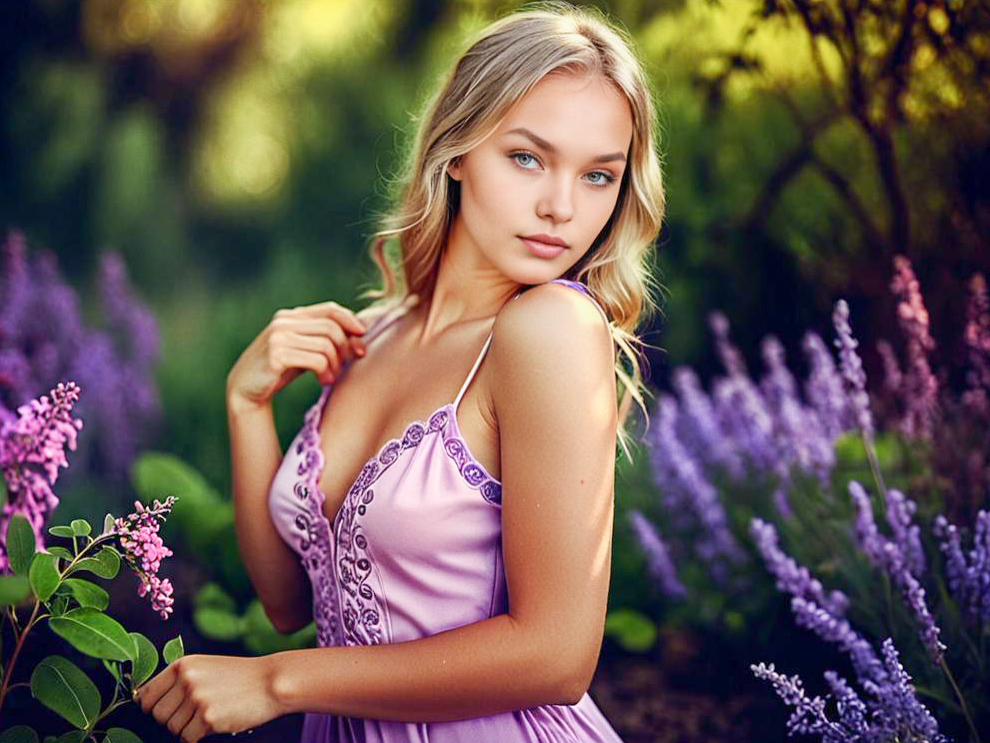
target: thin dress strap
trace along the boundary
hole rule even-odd
[[[482,362],[490,346],[493,336],[493,330],[486,340],[472,368],[462,386],[453,404],[455,416],[459,403],[469,386]],[[560,283],[579,291],[590,299],[605,321],[607,326],[610,322],[607,315],[585,286],[580,282],[559,278],[547,283]],[[513,301],[523,294],[525,289],[516,293],[509,301]]]
[[[492,330],[489,334],[473,366],[463,384],[453,403],[453,413],[455,416],[462,398],[469,386],[482,362],[488,350],[492,340],[494,331]],[[523,294],[523,290],[519,290],[507,303],[513,301]]]

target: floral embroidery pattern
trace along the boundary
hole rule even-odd
[[[444,450],[456,464],[461,475],[468,485],[479,490],[486,501],[493,504],[500,505],[502,488],[500,483],[489,476],[481,466],[471,456],[464,441],[456,436],[452,436],[444,442]]]
[[[319,496],[319,481],[324,465],[324,458],[319,445],[319,423],[329,392],[328,387],[306,415],[303,430],[296,448],[299,459],[297,473],[300,477],[291,491],[304,510],[295,516],[294,525],[298,535],[296,543],[314,589],[314,613],[318,646],[380,644],[383,638],[379,600],[371,586],[374,565],[369,553],[369,545],[358,517],[365,515],[375,497],[373,485],[404,451],[416,448],[428,434],[441,434],[443,449],[456,465],[465,483],[480,491],[486,502],[498,505],[501,501],[501,485],[474,460],[461,437],[445,434],[454,405],[448,404],[436,411],[424,422],[416,421],[408,425],[401,438],[389,441],[373,459],[366,463],[350,488],[332,524],[326,519]]]
[[[303,566],[310,577],[314,593],[314,619],[317,630],[317,644],[321,647],[339,645],[339,629],[336,592],[329,569],[331,540],[328,526],[321,513],[314,513],[320,506],[313,494],[317,492],[319,476],[323,466],[323,457],[319,447],[318,426],[321,412],[329,390],[325,390],[317,402],[306,414],[301,437],[296,450],[301,457],[296,473],[304,478],[296,482],[292,492],[307,511],[297,514],[294,523],[301,536],[298,542]]]

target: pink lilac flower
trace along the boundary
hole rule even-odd
[[[891,288],[898,298],[897,310],[899,322],[906,340],[907,363],[902,385],[902,398],[904,406],[904,415],[900,427],[905,436],[917,436],[930,439],[938,412],[938,400],[939,384],[930,367],[928,356],[936,346],[929,332],[930,320],[915,276],[909,260],[903,256],[896,256],[894,260],[895,274],[891,283]]]
[[[940,631],[925,602],[925,591],[910,570],[908,560],[899,544],[882,536],[875,523],[870,498],[858,481],[849,481],[849,492],[856,510],[855,525],[856,538],[860,548],[875,567],[884,571],[898,588],[908,608],[918,625],[920,638],[933,662],[937,665],[941,663],[946,646],[940,641]]]
[[[990,392],[990,299],[985,278],[982,274],[975,274],[969,282],[970,295],[966,310],[966,326],[964,332],[964,341],[967,351],[969,367],[966,377],[967,389],[963,392],[962,400],[964,404],[984,419],[990,418],[990,402],[987,397]]]
[[[0,572],[10,573],[6,549],[6,532],[13,514],[21,514],[28,520],[34,533],[36,550],[44,549],[44,524],[59,502],[52,489],[59,476],[59,470],[68,466],[65,451],[76,449],[77,433],[82,427],[82,421],[72,417],[72,409],[79,397],[79,388],[72,382],[60,384],[47,395],[31,401],[17,409],[17,417],[9,420],[0,427],[0,468],[8,493],[8,500],[0,513]]]
[[[137,594],[142,597],[150,594],[153,609],[165,620],[173,610],[173,587],[168,579],[160,579],[157,575],[162,559],[173,554],[163,543],[159,535],[159,519],[163,520],[171,510],[175,500],[175,496],[168,496],[163,504],[156,499],[152,508],[147,508],[139,501],[134,502],[135,512],[114,522],[114,529],[125,558],[141,579]]]
[[[896,396],[900,394],[901,388],[903,381],[903,374],[895,352],[892,345],[888,341],[880,339],[877,343],[876,347],[883,363],[884,373],[883,390],[892,396]]]
[[[664,595],[673,598],[683,598],[686,594],[685,589],[679,579],[666,547],[656,530],[646,517],[637,510],[633,509],[629,512],[628,516],[634,537],[646,558],[648,571],[657,583]]]
[[[846,301],[840,299],[835,306],[833,314],[833,322],[837,335],[835,346],[839,349],[840,367],[847,386],[848,399],[858,428],[868,438],[872,438],[874,431],[873,420],[869,405],[869,397],[866,391],[866,376],[860,357],[856,350],[859,344],[853,336],[849,321],[849,309]]]

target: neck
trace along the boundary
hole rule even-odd
[[[461,325],[493,318],[504,305],[522,286],[504,276],[493,267],[466,259],[464,253],[449,246],[442,256],[436,282],[432,294],[417,308],[423,318],[416,340],[418,345],[427,345],[449,329]]]

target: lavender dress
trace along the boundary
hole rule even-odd
[[[324,497],[318,487],[324,465],[317,429],[333,386],[327,386],[307,414],[272,483],[269,499],[270,516],[283,539],[299,556],[312,584],[317,640],[319,647],[407,642],[507,613],[508,602],[501,546],[501,484],[473,458],[459,432],[455,415],[459,403],[491,344],[490,334],[454,402],[445,404],[422,421],[409,422],[401,438],[389,441],[362,469],[331,524],[322,513]],[[408,723],[306,713],[301,743],[519,743],[534,741],[561,743],[622,743],[587,692],[576,705],[547,705],[465,720],[423,723]],[[367,343],[398,317],[382,318],[367,331]],[[590,295],[581,284],[558,278],[559,282]]]

